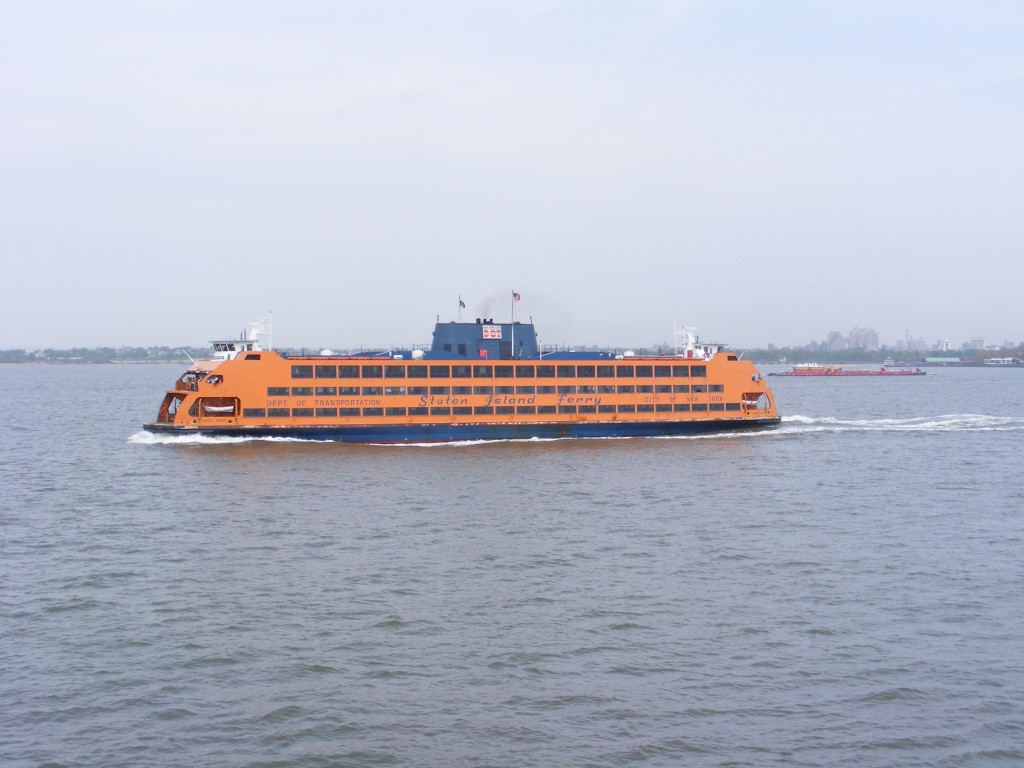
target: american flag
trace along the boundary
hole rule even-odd
[[[459,307],[462,308],[466,308],[466,305],[464,301],[459,296]]]
[[[521,297],[519,293],[515,292],[514,291],[512,295],[513,297],[513,301],[520,301]]]

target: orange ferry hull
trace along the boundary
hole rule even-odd
[[[691,334],[684,354],[644,357],[598,352],[540,352],[532,324],[480,322],[436,325],[432,350],[393,352],[386,356],[284,356],[243,337],[240,342],[214,342],[215,359],[194,364],[166,394],[155,421],[144,425],[145,430],[161,434],[297,438],[314,440],[383,443],[406,443],[545,438],[666,436],[764,428],[780,422],[772,394],[754,365],[719,346],[700,345]]]

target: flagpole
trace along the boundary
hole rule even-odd
[[[515,360],[514,332],[514,318],[515,296],[515,292],[513,292],[512,302],[511,309],[511,317],[512,321],[511,326],[511,332],[510,336],[511,344],[511,359]]]

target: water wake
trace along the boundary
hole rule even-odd
[[[911,432],[969,432],[992,431],[1024,431],[1024,418],[973,414],[947,414],[936,416],[927,416],[903,419],[839,419],[832,417],[812,417],[800,415],[784,416],[776,434],[787,435],[812,432],[850,432],[854,431]]]

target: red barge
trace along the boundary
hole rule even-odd
[[[823,365],[812,363],[810,364],[797,364],[790,371],[771,372],[767,375],[778,376],[811,377],[839,377],[862,376],[923,376],[927,373],[919,368],[890,368],[882,367],[878,369],[864,369],[850,368],[834,365]]]

